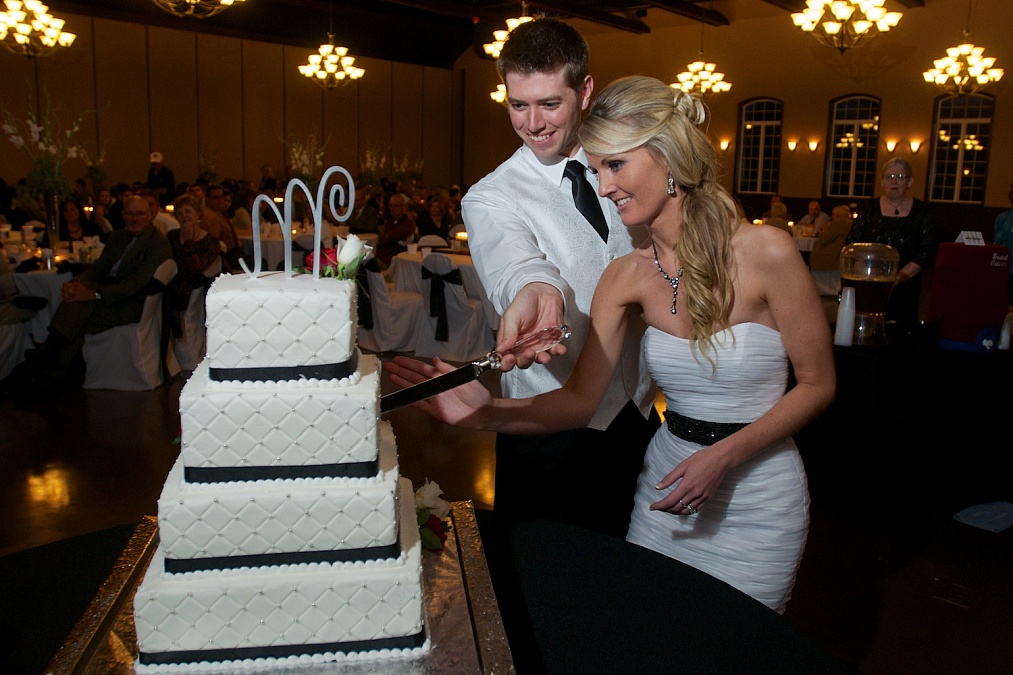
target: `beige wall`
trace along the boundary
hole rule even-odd
[[[78,110],[97,109],[98,114],[86,118],[82,133],[88,149],[105,148],[109,178],[116,181],[144,180],[150,150],[162,151],[179,181],[195,178],[201,156],[214,159],[219,176],[258,178],[260,164],[272,163],[279,174],[284,161],[283,137],[327,139],[326,161],[356,172],[360,158],[371,148],[424,160],[424,183],[472,185],[519,146],[504,109],[487,96],[499,81],[493,62],[465,51],[452,71],[372,59],[359,59],[367,74],[362,81],[326,93],[297,73],[308,52],[300,48],[71,15],[64,18],[79,38],[72,48],[35,61],[0,52],[0,103],[22,120],[44,84],[67,123]],[[749,17],[730,16],[731,26],[704,29],[705,58],[716,61],[734,87],[711,101],[710,136],[733,143],[724,155],[726,183],[731,185],[736,147],[736,120],[739,101],[767,95],[784,101],[784,138],[801,141],[794,155],[782,149],[781,193],[799,199],[823,195],[828,101],[845,94],[867,94],[882,98],[881,139],[929,140],[936,89],[922,80],[920,73],[959,40],[967,15],[966,0],[928,0],[925,7],[907,9],[897,29],[843,55],[795,29],[786,13]],[[637,72],[670,81],[700,54],[700,24],[685,20],[641,36],[575,20],[592,47],[592,71],[599,89],[616,77]],[[975,0],[971,40],[985,46],[1011,74],[992,90],[997,106],[985,206],[1008,207],[1007,190],[1013,177],[1013,99],[1008,92],[1013,74],[1013,18],[1009,0]],[[5,140],[0,143],[0,176],[12,183],[28,171],[28,157]],[[929,144],[913,155],[902,141],[895,154],[910,159],[916,172],[915,195],[924,195]],[[820,139],[820,150],[810,154],[804,140]],[[71,163],[68,175],[78,176],[84,165]],[[889,156],[881,146],[880,162]]]
[[[79,36],[73,47],[34,61],[0,52],[0,104],[20,122],[47,90],[64,129],[81,110],[97,111],[86,116],[79,137],[89,154],[105,151],[107,182],[130,182],[146,179],[149,152],[159,150],[178,181],[195,179],[204,160],[214,164],[218,177],[259,179],[261,164],[271,163],[280,177],[285,159],[285,139],[295,136],[305,143],[312,137],[326,142],[325,167],[338,164],[356,175],[360,159],[368,148],[423,162],[423,182],[429,185],[450,185],[459,181],[461,124],[459,76],[450,70],[367,59],[357,61],[368,73],[363,80],[328,92],[299,75],[297,66],[306,62],[307,49],[72,15],[66,25]],[[4,139],[0,144],[0,175],[11,185],[29,171],[29,156]],[[84,174],[82,161],[70,160],[65,174],[70,179]]]

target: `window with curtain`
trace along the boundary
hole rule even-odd
[[[826,183],[828,195],[834,197],[853,197],[868,198],[874,196],[877,181],[877,157],[881,100],[870,96],[852,95],[831,101],[831,122],[828,143]]]
[[[754,99],[740,104],[739,115],[740,119],[736,177],[736,193],[773,194],[778,191],[782,130],[783,102],[772,99]]]
[[[994,105],[994,97],[987,95],[975,94],[938,98],[936,104],[928,182],[930,201],[982,204],[984,200]]]

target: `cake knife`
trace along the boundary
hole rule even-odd
[[[442,393],[477,379],[482,373],[490,369],[497,369],[501,366],[502,354],[494,350],[477,360],[446,373],[422,382],[382,396],[380,402],[380,413],[384,414]],[[567,325],[543,329],[519,341],[505,353],[517,355],[530,349],[539,352],[549,349],[570,336],[571,332]]]

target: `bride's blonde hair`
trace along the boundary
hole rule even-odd
[[[714,147],[699,126],[706,120],[706,109],[700,100],[651,77],[633,76],[618,79],[606,86],[593,102],[578,135],[584,151],[597,155],[613,155],[645,147],[668,171],[685,194],[682,203],[683,228],[676,249],[684,271],[680,287],[692,322],[690,341],[692,346],[698,346],[706,359],[713,365],[714,333],[729,328],[729,318],[733,302],[731,238],[739,224],[734,200],[717,181],[717,159]]]

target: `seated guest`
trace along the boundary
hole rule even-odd
[[[63,202],[61,209],[59,241],[67,243],[77,241],[83,242],[86,236],[102,237],[102,231],[95,223],[84,217],[83,206],[74,196]]]
[[[428,197],[425,210],[418,216],[417,227],[419,237],[427,235],[436,235],[450,242],[450,229],[454,223],[439,195],[435,194]]]
[[[252,224],[253,204],[257,196],[257,192],[249,188],[243,188],[238,191],[234,204],[236,205],[231,218],[234,230],[238,233],[252,233],[253,228]]]
[[[770,215],[764,220],[765,224],[777,227],[791,234],[793,233],[787,219],[787,208],[782,202],[774,202],[772,205]]]
[[[201,211],[192,196],[184,195],[176,199],[173,204],[175,213],[180,225],[178,229],[170,230],[167,237],[172,249],[172,255],[178,266],[177,275],[167,288],[167,301],[169,306],[170,328],[174,336],[181,337],[183,328],[181,318],[188,306],[192,291],[210,283],[211,279],[204,274],[205,270],[221,258],[221,253],[218,240],[203,228],[201,222]]]
[[[33,372],[43,378],[64,379],[82,348],[85,334],[98,333],[116,326],[134,323],[140,320],[148,288],[157,267],[173,255],[168,240],[151,225],[151,209],[141,196],[128,196],[123,203],[124,228],[112,232],[98,260],[62,287],[62,301],[51,320],[47,340],[37,352],[30,351]]]
[[[225,190],[221,185],[215,184],[207,187],[201,219],[203,228],[217,239],[222,244],[223,258],[223,268],[227,273],[242,271],[238,261],[243,257],[243,247],[231,222],[225,214],[226,204]]]
[[[350,233],[359,234],[369,233],[374,234],[379,234],[382,219],[379,209],[379,203],[371,188],[365,186],[356,189],[353,214],[348,223]]]
[[[829,222],[830,218],[826,213],[822,212],[819,200],[812,200],[809,205],[807,214],[801,218],[796,227],[803,236],[814,236],[818,235],[825,225]],[[804,227],[798,228],[799,224]]]
[[[385,219],[382,231],[378,238],[374,254],[382,268],[386,269],[395,255],[407,250],[407,243],[415,238],[416,224],[407,213],[409,198],[405,193],[394,193],[389,197],[388,204],[389,215]]]
[[[833,219],[829,221],[820,233],[814,245],[810,255],[810,270],[840,270],[840,252],[845,244],[853,223],[850,207],[846,203],[835,207],[832,211]]]
[[[170,230],[179,229],[179,224],[175,218],[162,208],[157,192],[149,188],[143,188],[136,193],[146,200],[152,212],[152,225],[165,236]]]

